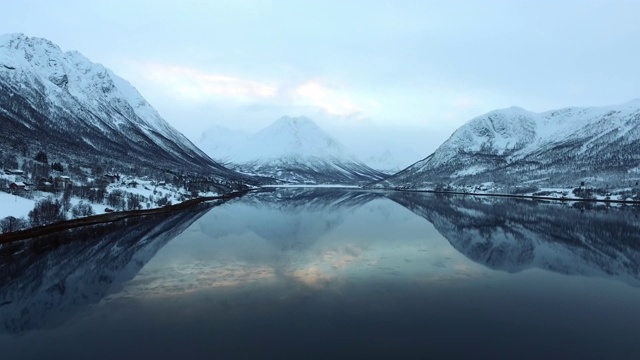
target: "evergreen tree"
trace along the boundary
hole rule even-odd
[[[35,160],[42,163],[47,164],[48,162],[47,154],[43,151],[41,150],[35,155],[34,160]]]

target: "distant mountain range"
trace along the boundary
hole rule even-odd
[[[216,128],[204,133],[200,145],[211,156],[225,162],[226,166],[247,174],[271,177],[289,183],[337,184],[359,184],[384,179],[388,174],[373,169],[358,159],[339,142],[324,131],[311,120],[304,117],[283,117],[254,135],[220,128]]]
[[[583,183],[604,188],[633,186],[640,178],[640,99],[620,105],[604,107],[578,108],[569,108],[539,113],[530,112],[520,108],[512,108],[493,111],[475,118],[461,127],[431,155],[382,182],[386,186],[414,188],[434,188],[452,185],[464,185],[492,183],[502,186],[542,186],[575,187]]]
[[[101,65],[93,63],[77,52],[62,52],[59,47],[45,39],[14,34],[0,36],[0,150],[4,159],[16,153],[20,161],[31,159],[42,149],[58,161],[89,167],[97,165],[155,169],[160,172],[205,174],[220,182],[260,184],[255,176],[269,177],[286,183],[339,184],[374,184],[379,187],[438,189],[486,184],[494,190],[525,191],[538,188],[568,188],[584,184],[605,189],[634,187],[640,180],[640,99],[616,106],[565,109],[536,113],[519,108],[496,110],[473,119],[461,127],[431,155],[392,176],[390,170],[396,171],[399,158],[411,158],[407,151],[381,147],[380,152],[361,160],[309,119],[285,117],[253,135],[221,128],[205,132],[200,143],[206,154],[167,123],[129,83]]]
[[[92,62],[78,52],[64,52],[56,45],[45,39],[29,37],[21,34],[0,35],[0,120],[2,127],[0,134],[0,150],[31,156],[42,149],[58,158],[78,165],[116,163],[122,166],[142,166],[177,172],[195,172],[216,176],[220,179],[246,181],[245,177],[227,169],[210,158],[165,121],[138,92],[132,85],[103,66]]]

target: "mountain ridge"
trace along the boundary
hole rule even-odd
[[[75,159],[85,163],[106,162],[138,165],[177,172],[185,171],[212,174],[221,179],[242,177],[213,160],[165,121],[131,84],[102,65],[94,63],[77,51],[64,52],[54,43],[46,39],[17,34],[0,35],[0,117],[8,130],[0,138],[5,145],[2,150],[9,152],[19,151],[24,156],[44,149],[60,158],[67,158],[71,163]]]
[[[386,180],[386,185],[408,187],[433,188],[437,186],[491,183],[513,186],[526,181],[541,186],[576,186],[582,182],[598,186],[625,186],[639,178],[635,175],[640,164],[640,148],[637,144],[640,139],[640,101],[635,100],[619,105],[596,107],[582,107],[566,108],[537,113],[515,107],[495,110],[474,118],[459,128],[432,154]]]

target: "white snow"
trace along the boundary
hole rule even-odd
[[[457,172],[451,176],[452,178],[476,174],[486,170],[486,167],[482,166],[475,165],[466,168]]]
[[[0,192],[0,219],[10,216],[18,218],[22,217],[27,218],[29,212],[34,208],[35,202],[34,200],[28,199],[18,196],[3,192]]]
[[[122,182],[108,185],[107,192],[119,191],[143,196],[148,199],[152,197],[155,201],[160,197],[167,197],[173,205],[182,202],[185,198],[189,198],[190,193],[185,188],[178,188],[170,184],[164,185],[152,185],[152,181],[147,180],[134,177],[122,176]],[[42,199],[49,197],[56,199],[61,199],[62,193],[55,194],[39,191],[33,191],[29,194],[34,199],[29,199],[0,191],[0,220],[8,216],[27,219],[29,213],[34,207],[36,202]],[[77,197],[71,197],[70,202],[72,207],[76,205],[81,201],[91,206],[95,215],[104,214],[106,208],[110,208],[105,197],[104,203],[92,203],[85,199],[81,199]],[[198,195],[202,197],[213,197],[221,195],[215,192],[200,192]],[[153,201],[148,201],[150,208],[156,208],[157,204]],[[73,217],[71,210],[66,213],[66,219],[72,219]],[[147,209],[147,202],[143,201],[141,203],[142,209]],[[136,187],[125,185],[135,181],[138,185]],[[14,177],[5,174],[3,178]]]
[[[323,174],[339,174],[341,178],[357,177],[365,178],[369,177],[373,180],[381,175],[360,161],[352,152],[306,117],[283,117],[257,133],[252,135],[241,131],[237,131],[221,128],[213,128],[203,134],[200,144],[211,157],[229,165],[239,171],[268,176],[277,176],[282,180],[299,182],[306,181],[314,182],[313,175],[306,175],[313,172]]]
[[[116,129],[122,124],[131,123],[162,144],[162,136],[170,139],[180,146],[204,155],[204,153],[168,124],[131,84],[100,64],[93,63],[77,51],[63,52],[59,47],[48,40],[35,37],[28,37],[23,34],[0,35],[0,66],[1,77],[12,79],[11,83],[34,89],[44,88],[47,94],[47,101],[65,108],[82,106],[96,116],[86,118],[96,126],[102,129],[109,127]],[[106,115],[105,108],[113,110]],[[172,148],[166,147],[167,151],[172,152]],[[6,66],[13,68],[8,70]]]
[[[337,159],[341,161],[357,161],[353,155],[340,143],[320,128],[310,119],[303,117],[283,117],[255,134],[221,128],[212,128],[203,134],[200,144],[214,159],[228,160],[237,163],[244,163],[281,161],[307,159]]]
[[[303,117],[297,118],[283,117],[256,135],[246,131],[217,126],[211,127],[202,134],[197,144],[207,155],[220,162],[242,163],[282,157],[315,158],[324,157],[344,158],[351,159],[356,158],[372,168],[390,173],[398,171],[416,162],[424,157],[408,147],[381,144],[373,150],[349,149],[319,127],[311,120]]]
[[[458,171],[447,175],[453,177],[471,175],[492,170],[492,165],[481,169],[473,166],[473,155],[481,154],[478,161],[482,166],[484,156],[503,156],[507,163],[513,163],[546,150],[552,156],[554,147],[569,144],[580,144],[580,148],[573,154],[578,155],[587,151],[593,146],[601,147],[603,143],[612,143],[628,144],[640,140],[640,99],[622,104],[604,107],[568,108],[538,113],[531,112],[517,107],[492,111],[471,120],[454,132],[452,136],[431,155],[415,164],[399,176],[397,182],[402,183],[404,178],[417,173],[425,175],[425,181],[429,181],[429,174],[436,174],[440,166],[451,165]],[[544,169],[539,169],[536,176],[549,178]],[[628,173],[637,173],[637,167],[627,169]],[[472,161],[467,165],[459,160]],[[458,170],[463,165],[466,169]],[[394,183],[393,177],[389,182]],[[417,181],[413,176],[412,181]]]

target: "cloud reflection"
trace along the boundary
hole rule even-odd
[[[430,224],[402,207],[385,199],[372,197],[367,201],[349,201],[355,193],[344,192],[344,200],[340,197],[323,202],[314,198],[315,189],[290,193],[282,192],[256,194],[214,209],[203,217],[201,221],[170,244],[149,263],[127,289],[129,294],[160,296],[199,291],[216,291],[224,289],[265,286],[288,289],[289,296],[303,296],[311,291],[340,291],[354,282],[386,278],[395,281],[448,281],[482,275],[481,266],[470,263],[450,246],[447,241],[430,230]],[[326,193],[319,199],[328,199]]]

